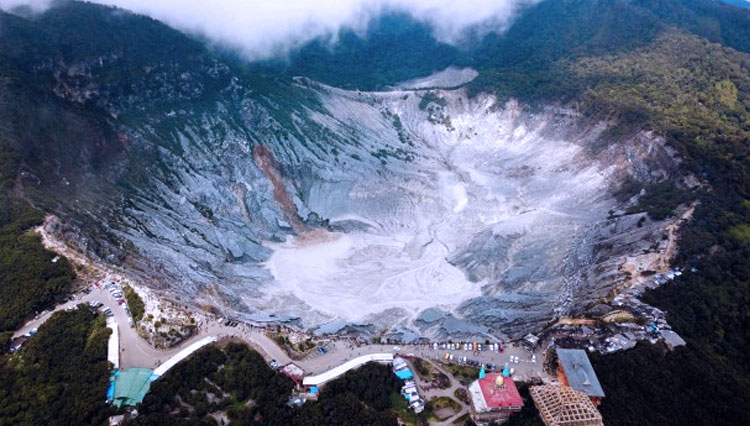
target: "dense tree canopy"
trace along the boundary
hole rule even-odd
[[[51,426],[94,425],[103,425],[109,412],[105,401],[111,364],[107,361],[107,342],[110,331],[106,326],[104,316],[95,314],[85,305],[69,312],[58,312],[42,325],[23,350],[17,354],[0,358],[0,426],[26,426],[47,425]]]
[[[227,418],[233,425],[298,426],[309,425],[350,425],[354,418],[359,425],[386,426],[396,425],[395,416],[388,411],[391,407],[390,395],[398,390],[396,378],[387,366],[368,364],[325,385],[318,402],[309,402],[298,408],[289,405],[293,383],[286,377],[271,369],[260,355],[243,344],[233,343],[223,347],[212,345],[198,352],[172,370],[163,378],[153,383],[151,390],[138,408],[140,415],[128,423],[136,426],[161,425],[168,420],[177,425],[215,425],[217,418]]]
[[[53,263],[54,253],[44,249],[38,236],[26,233],[30,228],[41,223],[42,218],[41,213],[22,201],[10,196],[10,188],[15,164],[10,150],[0,142],[0,184],[0,331],[14,330],[30,315],[37,311],[50,307],[68,292],[73,276],[72,268],[65,258],[59,258]]]

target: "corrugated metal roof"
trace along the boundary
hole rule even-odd
[[[558,348],[556,352],[566,376],[566,377],[571,388],[581,391],[592,397],[604,397],[605,395],[588,357],[585,351],[577,349],[562,349]]]
[[[131,368],[133,369],[123,370],[116,373],[114,383],[114,397],[113,404],[118,407],[124,406],[134,406],[142,401],[144,397],[150,388],[150,385],[154,378],[151,370],[142,368]]]

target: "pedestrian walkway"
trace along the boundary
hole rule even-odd
[[[353,359],[331,369],[319,375],[305,377],[303,380],[303,385],[308,386],[319,386],[342,375],[351,370],[370,362],[391,363],[393,362],[393,353],[376,353],[361,356]]]

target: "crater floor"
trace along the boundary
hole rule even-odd
[[[385,160],[380,169],[349,170],[345,175],[334,172],[309,180],[301,205],[328,220],[332,229],[289,238],[285,243],[266,243],[274,252],[264,266],[270,270],[275,281],[265,290],[277,310],[289,305],[302,317],[315,316],[314,322],[402,325],[419,324],[423,311],[440,312],[446,318],[466,318],[477,303],[492,303],[496,324],[543,313],[548,318],[573,298],[574,282],[581,279],[578,263],[592,257],[589,236],[618,204],[610,194],[613,168],[585,155],[582,134],[563,118],[551,112],[534,115],[524,114],[516,103],[498,105],[493,98],[468,99],[461,91],[372,93],[363,96],[332,89],[322,93],[325,107],[346,130],[371,136],[373,146],[403,147],[414,156],[408,161]],[[473,331],[489,332],[492,326],[481,322]],[[394,117],[398,117],[397,134],[392,134]],[[425,105],[425,96],[435,100]],[[300,175],[290,179],[306,179]]]

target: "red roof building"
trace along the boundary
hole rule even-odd
[[[472,418],[476,424],[483,424],[505,420],[512,414],[521,411],[524,403],[512,379],[508,377],[503,377],[502,374],[495,373],[493,374],[488,374],[484,377],[473,382],[469,387],[472,403]]]
[[[283,367],[280,371],[285,375],[294,381],[297,386],[301,384],[304,377],[304,370],[295,364],[291,363]]]

